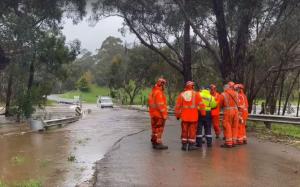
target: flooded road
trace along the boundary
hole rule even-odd
[[[100,109],[88,104],[87,108],[92,109],[92,113],[85,116],[79,121],[59,129],[52,129],[43,133],[30,133],[5,136],[0,135],[0,181],[10,185],[23,181],[34,180],[41,181],[42,185],[51,187],[55,186],[72,187],[92,178],[95,170],[95,186],[201,186],[256,186],[300,186],[300,151],[292,147],[258,140],[250,136],[248,145],[237,147],[233,149],[220,149],[221,140],[215,141],[211,149],[204,148],[191,152],[180,151],[180,122],[175,120],[172,115],[168,120],[164,135],[164,141],[170,148],[164,151],[153,150],[149,141],[150,135],[149,114],[132,110],[120,109]]]
[[[121,109],[100,109],[95,106],[88,105],[88,108],[92,109],[92,113],[83,117],[80,121],[69,125],[63,128],[50,130],[44,133],[32,133],[4,136],[0,136],[0,181],[10,185],[22,181],[27,181],[31,179],[41,181],[44,186],[74,186],[91,178],[93,174],[94,163],[105,155],[119,139],[127,135],[138,132],[148,128],[148,116],[142,113],[134,111]]]

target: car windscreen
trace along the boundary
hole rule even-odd
[[[112,100],[110,99],[101,99],[101,103],[112,103]]]

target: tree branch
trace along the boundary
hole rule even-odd
[[[125,13],[123,13],[123,17],[126,23],[131,30],[137,37],[143,45],[144,45],[158,54],[170,65],[174,68],[181,73],[183,73],[182,67],[176,62],[172,61],[164,54],[152,44],[147,43],[137,31],[131,23],[129,19],[126,17]]]
[[[195,34],[199,36],[202,41],[203,41],[205,45],[207,50],[211,53],[218,64],[221,64],[221,59],[216,50],[212,47],[210,43],[202,33],[198,30],[196,26],[191,19],[185,10],[183,5],[182,4],[179,0],[174,0],[174,1],[179,7],[183,14],[185,18],[189,23],[193,30]]]

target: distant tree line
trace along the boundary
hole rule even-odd
[[[50,1],[28,0],[1,0],[0,5],[0,72],[1,70],[0,104],[5,107],[5,115],[9,116],[13,115],[29,118],[34,111],[34,106],[42,106],[45,104],[47,95],[51,93],[53,85],[59,80],[66,79],[66,75],[62,66],[73,61],[78,54],[80,47],[79,41],[75,41],[71,43],[66,43],[65,38],[61,33],[62,25],[61,20],[64,13],[68,14],[75,22],[80,20],[85,14],[85,0],[54,0]]]
[[[93,15],[90,19],[96,21],[111,16],[120,16],[124,21],[124,27],[119,30],[125,35],[129,32],[133,33],[139,40],[138,44],[125,44],[118,38],[108,37],[95,54],[81,49],[81,55],[75,60],[80,50],[80,41],[75,41],[67,44],[61,32],[61,19],[64,14],[71,17],[75,23],[81,20],[85,15],[86,0],[56,0],[50,1],[28,0],[2,0],[0,4],[0,61],[1,81],[0,92],[1,104],[6,106],[6,115],[16,114],[29,117],[33,110],[32,106],[41,105],[45,102],[46,96],[52,92],[62,92],[68,90],[78,89],[88,92],[90,84],[109,87],[112,96],[125,100],[132,104],[135,98],[140,94],[142,89],[151,87],[157,78],[162,76],[169,80],[167,90],[170,103],[173,103],[176,94],[187,80],[193,80],[199,85],[205,85],[216,82],[219,87],[230,80],[241,83],[245,85],[250,104],[250,109],[257,99],[263,99],[267,113],[276,113],[284,115],[289,102],[295,101],[299,109],[300,67],[299,63],[300,47],[300,0],[206,0],[202,1],[194,0],[152,0],[97,0],[92,2],[93,8]]]
[[[296,86],[299,82],[300,28],[300,0],[206,0],[202,1],[196,0],[155,0],[151,1],[145,0],[97,0],[93,5],[94,14],[93,19],[97,21],[108,16],[120,16],[124,21],[123,33],[130,32],[136,36],[143,45],[157,54],[183,77],[184,82],[197,79],[199,75],[193,70],[198,65],[195,61],[195,51],[202,51],[201,55],[196,57],[203,59],[202,64],[213,68],[220,77],[223,83],[231,81],[245,84],[250,103],[250,111],[255,98],[265,98],[269,113],[275,113],[276,103],[282,103],[283,96],[285,96],[284,109],[288,100],[298,94]],[[206,65],[208,61],[212,63]]]

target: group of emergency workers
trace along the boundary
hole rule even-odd
[[[182,150],[194,150],[202,147],[202,143],[206,143],[207,147],[211,147],[212,145],[213,138],[211,130],[213,125],[214,132],[215,130],[216,139],[220,138],[221,131],[220,124],[220,111],[223,111],[223,117],[222,124],[223,128],[224,142],[220,147],[227,148],[231,148],[237,145],[247,144],[246,129],[246,123],[248,116],[248,101],[244,91],[244,86],[241,84],[237,84],[230,82],[225,85],[223,93],[218,93],[215,85],[211,84],[210,86],[202,87],[199,92],[195,91],[195,85],[193,81],[188,81],[185,86],[184,91],[180,93],[176,100],[175,113],[177,120],[181,120],[181,132]],[[151,119],[152,134],[151,139],[152,145],[154,149],[168,149],[168,147],[162,143],[162,136],[168,115],[167,99],[164,93],[164,89],[166,84],[166,79],[160,78],[152,89],[148,99],[149,111]]]

